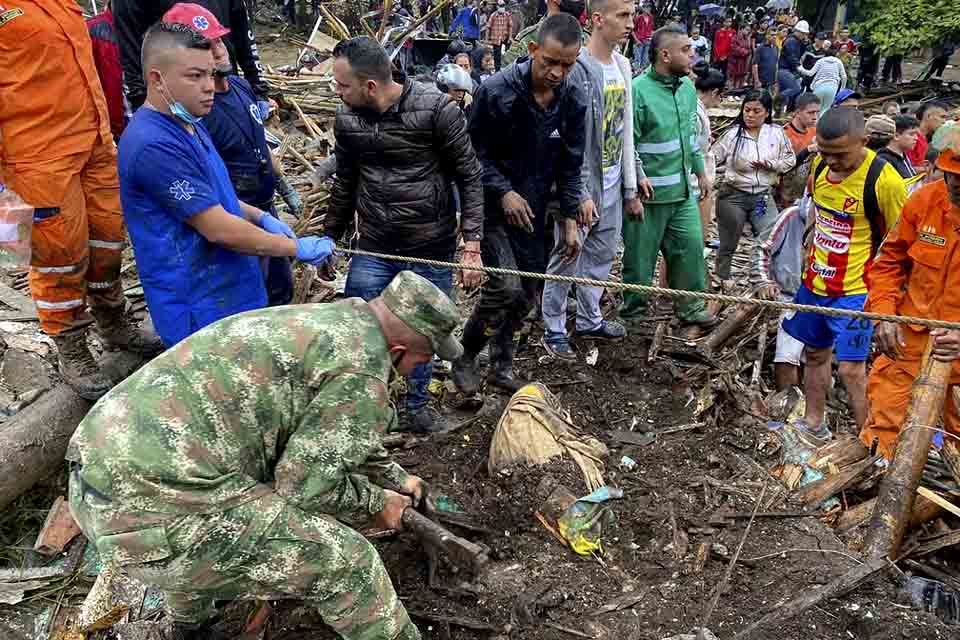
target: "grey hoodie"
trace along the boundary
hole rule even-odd
[[[599,213],[603,208],[603,127],[604,105],[604,77],[602,65],[583,46],[566,82],[580,86],[587,97],[587,115],[585,119],[585,136],[584,159],[581,172],[583,184],[581,202],[592,199]],[[637,193],[636,157],[634,149],[633,122],[632,75],[629,61],[619,53],[613,52],[613,58],[624,77],[625,94],[622,169],[623,196],[625,200],[635,198]]]

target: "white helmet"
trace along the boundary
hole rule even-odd
[[[473,87],[473,82],[469,74],[462,68],[455,64],[446,64],[440,69],[436,79],[437,84],[446,86],[448,90],[462,90],[472,93]]]
[[[808,22],[804,20],[799,20],[793,29],[800,33],[806,34],[810,34],[810,28]]]

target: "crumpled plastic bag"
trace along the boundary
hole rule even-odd
[[[491,475],[501,470],[513,467],[520,463],[532,465],[541,465],[556,457],[567,455],[575,461],[582,473],[586,486],[592,491],[605,485],[602,473],[608,451],[605,445],[594,437],[584,435],[572,422],[568,413],[564,411],[556,397],[542,384],[534,383],[523,387],[514,394],[501,416],[491,442],[488,460],[488,469]]]
[[[608,500],[622,498],[623,494],[622,489],[603,486],[586,496],[580,498],[574,502],[558,520],[557,525],[560,534],[577,554],[588,556],[597,553],[602,554],[602,535],[604,527],[611,526],[614,515],[604,503]]]

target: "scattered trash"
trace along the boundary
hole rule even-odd
[[[451,497],[444,495],[439,495],[432,499],[435,510],[440,512],[453,513],[463,513],[464,511],[461,506],[454,501]]]
[[[491,475],[518,464],[541,465],[556,457],[567,455],[574,460],[580,469],[588,489],[596,489],[604,485],[602,472],[603,462],[608,454],[606,446],[594,437],[583,434],[572,422],[568,413],[562,409],[558,400],[543,384],[528,384],[516,392],[510,400],[499,421],[491,442],[488,460],[488,469]]]
[[[917,576],[912,576],[906,579],[903,591],[909,599],[913,606],[927,612],[933,613],[947,625],[960,625],[960,594],[940,582]]]
[[[596,366],[599,356],[599,350],[597,347],[593,347],[586,356],[585,361],[587,365],[592,366]]]
[[[631,458],[627,456],[622,456],[620,463],[620,468],[627,471],[633,471],[637,466],[637,462]]]
[[[557,520],[557,529],[560,535],[577,554],[586,556],[603,553],[602,542],[603,527],[612,525],[614,517],[612,512],[604,503],[611,499],[618,499],[623,497],[622,489],[603,486],[586,496],[580,498],[567,508],[563,515]]]

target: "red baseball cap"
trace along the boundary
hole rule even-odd
[[[170,24],[180,24],[188,27],[207,40],[214,40],[230,33],[230,29],[224,27],[212,12],[198,4],[190,3],[177,3],[163,15],[162,22]]]

